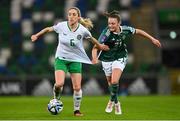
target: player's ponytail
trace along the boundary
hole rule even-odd
[[[81,17],[79,21],[79,23],[80,23],[85,27],[90,30],[91,29],[93,28],[93,24],[91,20],[88,18],[83,18]]]

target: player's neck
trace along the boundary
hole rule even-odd
[[[78,25],[78,23],[74,23],[76,24],[69,24],[69,26],[71,30],[71,31],[75,31],[77,29]]]
[[[117,30],[112,33],[117,34],[121,32],[121,28],[119,27],[116,29]]]
[[[121,28],[119,26],[116,31],[118,33],[122,32],[121,31]]]

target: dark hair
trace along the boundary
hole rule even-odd
[[[111,12],[104,12],[106,13],[102,14],[108,18],[111,17],[111,18],[115,18],[119,21],[117,22],[121,22],[121,19],[119,11],[114,10]]]

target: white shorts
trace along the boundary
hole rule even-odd
[[[102,61],[102,63],[103,71],[104,71],[106,76],[111,76],[112,72],[113,69],[116,68],[121,69],[119,70],[123,71],[127,63],[127,57],[123,58],[121,58],[117,60],[113,61],[107,62]]]

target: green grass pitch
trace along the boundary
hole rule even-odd
[[[132,120],[130,119],[139,120],[180,120],[180,96],[134,96],[120,97],[119,100],[121,101],[123,114],[121,115],[115,115],[113,111],[111,114],[105,114],[104,110],[109,98],[108,96],[84,96],[82,101],[81,110],[84,114],[84,116],[82,117],[74,117],[73,114],[73,106],[72,96],[64,96],[62,97],[62,101],[64,105],[64,109],[63,110],[60,114],[56,115],[52,115],[46,110],[48,101],[49,103],[50,97],[23,97],[19,96],[15,97],[6,97],[2,96],[1,98],[0,96],[0,120]]]

